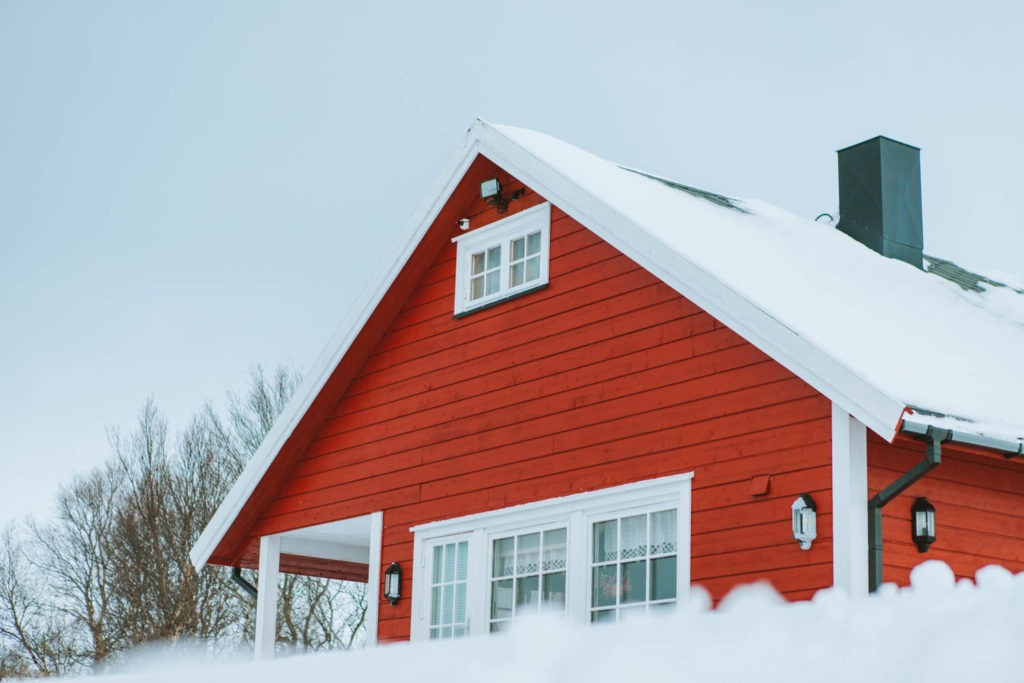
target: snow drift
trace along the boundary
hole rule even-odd
[[[261,663],[205,665],[147,661],[129,672],[92,679],[100,683],[127,681],[146,683],[222,683],[229,681],[256,683],[387,680],[456,683],[526,683],[580,681],[591,683],[621,683],[625,681],[772,681],[821,680],[856,683],[883,678],[890,681],[1021,681],[1020,639],[1024,624],[1024,574],[1014,576],[1001,567],[987,566],[978,572],[975,581],[956,581],[946,564],[930,560],[912,571],[910,588],[898,589],[890,583],[872,597],[852,601],[838,591],[821,591],[811,602],[788,604],[767,583],[738,587],[712,612],[707,595],[697,588],[691,602],[673,615],[599,627],[581,627],[546,618],[522,621],[511,633],[463,641],[389,645],[361,652],[300,656]]]

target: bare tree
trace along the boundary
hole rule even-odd
[[[27,557],[27,547],[10,525],[0,533],[0,680],[16,677],[57,675],[73,670],[80,662],[82,656],[75,644],[69,623],[47,600],[46,586],[39,579]]]
[[[58,492],[56,518],[29,526],[24,540],[9,528],[0,538],[0,678],[80,672],[101,667],[136,645],[159,642],[171,648],[184,639],[201,639],[211,648],[229,648],[254,638],[254,609],[250,598],[239,594],[225,570],[210,568],[198,575],[191,566],[188,551],[298,385],[296,372],[279,368],[269,379],[258,367],[252,372],[249,390],[243,397],[229,395],[228,418],[222,421],[211,406],[204,406],[177,437],[170,438],[167,422],[150,399],[142,408],[136,427],[126,437],[114,430],[110,434],[112,457],[104,466],[79,476]],[[365,585],[298,576],[282,576],[279,632],[281,645],[301,650],[353,647],[362,641],[366,610]]]

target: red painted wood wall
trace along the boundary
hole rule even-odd
[[[910,569],[928,559],[938,559],[948,563],[958,578],[972,578],[979,567],[997,563],[1016,573],[1024,570],[1024,463],[1007,460],[998,455],[967,451],[951,443],[942,447],[942,463],[883,508],[883,581],[908,585]],[[868,453],[869,498],[923,459],[925,446],[922,442],[901,438],[891,445],[869,432]],[[926,497],[936,508],[936,541],[926,553],[920,553],[911,538],[911,506],[918,497]]]
[[[810,387],[555,207],[552,212],[550,282],[548,288],[454,320],[455,222],[433,227],[445,233],[435,258],[262,515],[253,533],[261,535],[384,510],[383,562],[400,561],[405,569],[404,595],[411,595],[412,525],[676,473],[693,471],[692,578],[719,599],[734,584],[767,578],[790,598],[805,598],[831,583],[830,404]],[[819,503],[819,538],[810,551],[801,551],[790,535],[790,501],[801,492],[810,492]],[[500,218],[478,199],[475,185],[458,189],[444,216],[471,216],[474,229]],[[393,607],[382,601],[379,628],[381,641],[409,638],[409,599]],[[544,201],[530,190],[510,208],[510,214]],[[752,477],[771,475],[767,494],[752,489]],[[509,191],[521,186],[491,165]]]

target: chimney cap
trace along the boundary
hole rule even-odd
[[[883,140],[904,146],[921,152],[921,148],[892,138],[884,135],[877,135],[873,137],[837,150],[837,154],[865,144],[873,142],[877,140]]]

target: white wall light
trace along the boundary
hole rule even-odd
[[[792,516],[792,528],[794,539],[799,543],[801,550],[809,550],[816,537],[816,504],[809,494],[803,493],[791,504]]]

